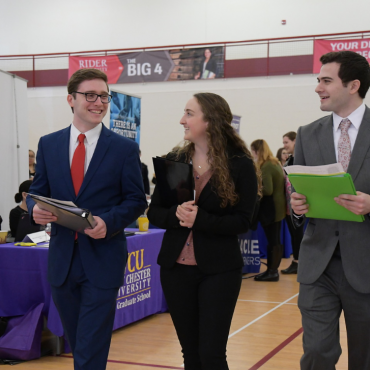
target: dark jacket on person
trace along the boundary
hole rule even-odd
[[[158,258],[158,264],[163,267],[169,268],[173,267],[184,246],[190,231],[193,231],[194,251],[197,264],[201,271],[208,274],[219,273],[242,267],[243,262],[238,241],[238,234],[244,233],[249,230],[252,220],[257,198],[257,179],[252,160],[240,151],[229,155],[229,169],[235,185],[235,190],[239,197],[238,201],[234,206],[228,205],[221,209],[221,199],[212,187],[212,177],[201,192],[198,202],[198,212],[193,227],[189,228],[180,226],[176,213],[177,205],[167,208],[163,207],[157,187],[154,191],[148,213],[148,217],[151,223],[166,230]],[[185,157],[180,157],[179,162],[185,162]],[[167,159],[173,159],[170,153]]]
[[[145,194],[151,195],[150,194],[150,189],[148,173],[148,168],[146,164],[142,163],[141,164],[141,169],[143,181]]]
[[[19,206],[17,206],[10,211],[9,218],[9,224],[12,236],[15,237],[17,233],[19,221],[22,215],[27,214],[28,214],[28,211],[26,211]]]
[[[294,165],[294,157],[291,153],[291,156],[290,154],[284,165],[284,167],[290,166]]]
[[[274,221],[276,222],[280,221],[285,218],[286,214],[285,184],[284,174],[280,164],[278,163],[274,163],[270,161],[266,161],[261,167],[263,187],[263,196],[273,196],[274,209],[271,210],[271,212],[275,212],[275,217]]]

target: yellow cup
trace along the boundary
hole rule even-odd
[[[6,243],[6,239],[8,234],[8,231],[4,230],[1,230],[0,233],[0,244],[4,244]]]
[[[138,218],[139,231],[144,232],[148,231],[149,225],[149,221],[147,217],[146,216],[142,216]]]

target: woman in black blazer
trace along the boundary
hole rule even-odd
[[[185,145],[176,151],[168,154],[166,158],[193,164],[196,195],[195,200],[167,208],[162,205],[158,189],[154,190],[148,214],[151,223],[166,230],[157,263],[161,266],[161,280],[163,289],[182,349],[184,358],[185,370],[228,369],[226,358],[226,346],[232,318],[241,284],[243,262],[238,241],[238,234],[247,232],[251,224],[259,186],[255,166],[250,153],[243,141],[231,126],[232,114],[226,101],[220,96],[210,93],[195,94],[186,105],[184,115],[180,122],[185,130]]]

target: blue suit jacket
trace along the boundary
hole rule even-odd
[[[87,277],[93,285],[106,289],[122,286],[127,253],[124,229],[145,211],[147,204],[143,186],[138,148],[136,143],[109,130],[103,125],[95,150],[78,195],[75,195],[70,170],[69,153],[70,127],[42,137],[39,142],[37,157],[36,175],[29,191],[31,193],[56,199],[73,201],[78,207],[89,209],[93,215],[98,216],[103,219],[107,227],[106,237],[102,239],[93,239],[84,234],[78,234],[79,249],[84,269]],[[75,232],[53,222],[52,226],[49,253],[48,280],[54,286],[62,285],[67,276],[73,255]],[[28,196],[27,205],[31,216],[35,202]]]

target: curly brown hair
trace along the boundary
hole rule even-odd
[[[229,106],[225,99],[218,95],[213,93],[198,93],[193,95],[201,107],[203,115],[203,120],[208,123],[206,131],[208,147],[208,159],[212,173],[211,184],[218,195],[221,199],[221,207],[224,208],[229,204],[234,205],[238,202],[239,197],[235,190],[235,186],[228,167],[229,156],[232,155],[228,149],[236,150],[245,154],[243,156],[252,159],[258,181],[258,192],[261,194],[262,185],[261,176],[259,171],[254,163],[252,156],[245,143],[231,125],[233,117]],[[178,158],[184,153],[188,162],[193,155],[195,146],[192,142],[187,141],[177,152]]]

